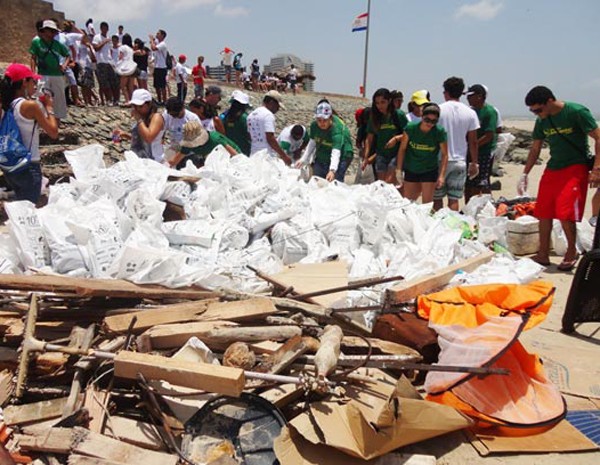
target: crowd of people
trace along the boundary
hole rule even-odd
[[[480,83],[466,87],[462,78],[452,76],[443,82],[444,101],[436,105],[425,88],[412,93],[406,114],[402,109],[404,93],[383,88],[375,91],[370,105],[356,110],[357,133],[355,137],[327,98],[315,103],[314,119],[308,127],[293,123],[276,133],[276,114],[284,105],[278,86],[261,86],[262,78],[256,58],[248,75],[249,89],[265,91],[261,105],[252,110],[246,89],[242,54],[227,48],[221,52],[227,82],[234,76],[238,88],[232,92],[226,110],[220,111],[223,90],[216,85],[204,86],[206,71],[202,55],[189,71],[185,54],[172,59],[165,41],[168,33],[161,29],[148,36],[148,46],[139,38],[134,39],[119,25],[118,34],[110,35],[108,23],[102,22],[97,33],[90,19],[82,30],[67,20],[61,32],[52,18],[37,23],[37,35],[30,44],[31,67],[16,63],[9,66],[0,84],[3,116],[13,115],[24,145],[31,155],[24,168],[0,165],[17,198],[38,202],[41,188],[39,129],[56,139],[61,118],[67,117],[67,96],[76,105],[128,105],[134,122],[130,133],[120,135],[131,140],[131,150],[139,156],[182,169],[189,162],[200,168],[214,148],[221,145],[231,156],[241,153],[250,157],[261,150],[295,168],[311,167],[313,175],[343,183],[357,146],[361,171],[372,169],[377,180],[395,185],[406,198],[432,204],[435,211],[443,207],[446,199],[448,208],[458,210],[460,201],[468,202],[472,196],[490,192],[490,177],[498,135],[503,130],[499,111],[487,101],[487,88]],[[544,141],[550,145],[550,159],[540,182],[535,214],[540,220],[540,250],[534,259],[543,265],[548,264],[552,219],[560,219],[569,247],[558,269],[572,270],[577,260],[575,223],[582,220],[588,186],[596,188],[593,198],[593,213],[596,218],[600,207],[600,131],[590,111],[582,105],[557,100],[550,89],[537,85],[525,96],[525,104],[537,117],[533,134],[533,144],[517,190],[522,194],[527,191],[528,175],[538,158]],[[186,106],[188,76],[193,77],[193,97]],[[154,95],[148,90],[149,64],[152,62]],[[295,92],[298,74],[294,71],[286,84]],[[177,94],[169,95],[168,76],[175,78]],[[595,141],[593,156],[588,147],[588,135]],[[469,105],[460,100],[465,95]]]

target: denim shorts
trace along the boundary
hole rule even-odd
[[[445,183],[441,189],[436,189],[434,193],[434,200],[442,200],[446,195],[449,199],[458,200],[462,198],[464,194],[465,183],[467,178],[467,168],[466,163],[463,162],[449,161],[447,167],[445,179]]]
[[[40,197],[41,191],[42,175],[40,163],[32,162],[24,169],[16,173],[4,173],[4,176],[8,184],[14,191],[16,200],[28,200],[36,205]]]
[[[397,163],[397,155],[390,159],[382,156],[377,155],[375,161],[375,169],[377,173],[384,173],[390,171],[395,171]]]

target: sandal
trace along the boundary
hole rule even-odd
[[[574,269],[577,263],[579,257],[577,256],[572,260],[563,260],[557,267],[558,270],[568,272]]]
[[[536,257],[534,256],[535,257],[531,257],[531,260],[538,264],[542,266],[547,267],[551,265],[551,262],[549,261],[542,261]]]

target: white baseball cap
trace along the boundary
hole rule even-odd
[[[249,104],[250,100],[250,99],[249,95],[245,93],[240,90],[234,90],[231,95],[231,100],[235,100],[245,105]]]
[[[144,89],[137,89],[133,91],[131,99],[128,104],[135,105],[142,105],[145,103],[152,101],[152,95],[148,90]]]

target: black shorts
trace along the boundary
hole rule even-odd
[[[404,172],[404,181],[409,182],[420,183],[429,182],[436,183],[439,175],[439,171],[437,167],[435,170],[428,171],[423,173],[417,173],[406,170]]]
[[[154,87],[157,89],[162,89],[166,88],[167,83],[166,79],[168,70],[165,68],[156,68],[155,67],[153,76],[154,80]]]

